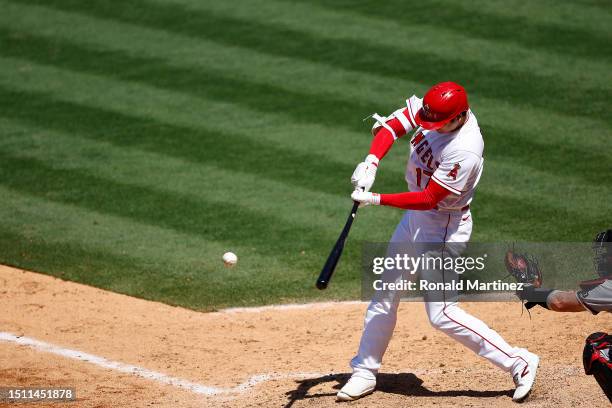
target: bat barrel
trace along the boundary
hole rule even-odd
[[[354,202],[351,212],[340,235],[328,257],[324,266],[316,282],[316,287],[320,290],[326,289],[332,276],[343,251],[344,245],[357,211],[359,204],[358,202]]]

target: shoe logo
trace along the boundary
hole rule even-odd
[[[526,367],[521,374],[521,378],[522,378],[526,375],[529,374],[529,370],[526,368],[528,367]]]

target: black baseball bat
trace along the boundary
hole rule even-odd
[[[326,289],[338,263],[343,251],[345,242],[359,207],[359,202],[354,202],[351,212],[347,220],[341,233],[329,255],[320,273],[316,283],[316,287],[321,290]]]

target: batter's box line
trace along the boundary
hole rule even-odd
[[[75,360],[92,364],[100,367],[135,376],[189,391],[193,393],[208,396],[242,393],[264,382],[291,379],[308,379],[321,377],[328,374],[302,372],[294,373],[278,373],[254,375],[242,383],[230,388],[208,386],[141,367],[107,359],[103,357],[72,349],[66,348],[32,338],[5,332],[0,332],[0,341],[11,343],[27,347],[42,352],[48,353]]]

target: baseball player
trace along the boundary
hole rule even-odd
[[[579,291],[564,291],[535,287],[539,285],[527,286],[528,290],[518,296],[527,301],[524,306],[528,309],[537,306],[558,312],[573,312],[590,311],[593,315],[602,312],[612,312],[612,229],[598,233],[593,242],[595,268],[599,277],[595,279],[581,282]],[[596,332],[587,337],[583,353],[583,361],[585,373],[594,376],[608,398],[612,403],[612,335],[604,332]],[[531,260],[526,260],[525,269],[538,270],[537,261]]]
[[[612,312],[612,229],[597,234],[593,243],[593,249],[595,253],[594,262],[599,278],[592,280],[580,282],[581,291],[564,291],[539,288],[528,291],[520,297],[528,301],[525,307],[530,308],[537,305],[558,312],[574,312],[589,311],[594,314],[604,311]]]
[[[351,179],[355,189],[351,197],[364,205],[385,205],[407,209],[391,239],[391,243],[464,243],[469,241],[472,229],[471,202],[483,169],[483,139],[474,113],[470,110],[466,92],[463,87],[453,82],[444,82],[433,86],[421,99],[414,95],[406,101],[406,107],[397,110],[387,118],[373,114],[376,123],[372,131],[374,136],[369,153],[363,162],[358,164]],[[453,301],[425,301],[425,308],[431,324],[468,348],[513,376],[516,387],[512,400],[520,401],[526,398],[534,383],[539,361],[538,356],[523,349],[510,346],[502,337],[483,322],[465,312]],[[357,355],[351,360],[352,376],[337,394],[338,401],[354,400],[373,392],[376,385],[376,377],[395,326],[400,295],[381,299],[375,295],[366,312],[364,328]],[[410,156],[406,172],[406,179],[410,192],[391,194],[377,194],[369,191],[374,182],[379,163],[397,139],[413,131],[410,143]]]

